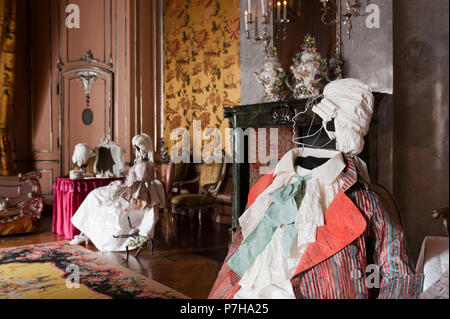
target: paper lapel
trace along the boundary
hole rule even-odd
[[[295,274],[296,275],[312,267],[330,257],[351,243],[363,233],[366,227],[366,222],[360,211],[354,204],[345,194],[342,188],[327,209],[324,216],[324,226],[317,227],[316,241],[308,245],[297,267]]]

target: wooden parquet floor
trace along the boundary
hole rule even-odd
[[[123,265],[136,272],[155,280],[192,298],[207,298],[225,258],[229,240],[229,225],[217,224],[204,218],[201,227],[197,218],[190,218],[186,216],[176,215],[174,219],[172,233],[166,231],[167,227],[166,218],[160,217],[155,232],[155,248],[152,256],[149,248],[144,249],[136,259],[131,251],[128,263],[124,260],[126,252],[99,252],[90,242],[87,247],[116,263]],[[0,237],[0,248],[3,248],[57,241],[68,240],[51,232],[52,212],[47,210],[43,215],[37,232],[31,234]]]

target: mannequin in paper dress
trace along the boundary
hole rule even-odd
[[[152,140],[147,134],[141,134],[133,137],[132,142],[136,157],[134,164],[130,169],[125,182],[115,181],[104,187],[98,188],[90,192],[71,219],[73,225],[82,232],[70,242],[75,245],[90,240],[101,251],[123,251],[136,248],[141,248],[153,238],[155,226],[159,217],[158,213],[159,207],[163,208],[165,204],[165,192],[163,184],[155,178],[153,156]]]

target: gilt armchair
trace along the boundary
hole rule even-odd
[[[179,195],[184,184],[188,183],[189,185],[190,181],[186,180],[189,168],[189,163],[185,163],[181,162],[175,164],[174,162],[170,161],[167,168],[165,177],[166,199],[168,204],[170,204],[171,198],[174,196]],[[166,205],[167,207],[170,205]]]
[[[223,184],[226,173],[227,163],[214,163],[205,163],[201,164],[200,173],[196,178],[179,183],[180,186],[185,186],[191,184],[198,183],[199,192],[196,194],[191,193],[187,194],[181,194],[173,196],[170,200],[170,203],[172,208],[172,212],[175,213],[182,211],[187,211],[191,217],[195,213],[193,212],[198,211],[198,215],[200,226],[202,222],[202,212],[210,208],[214,208],[214,219],[215,221],[218,213],[217,208],[221,203],[217,200],[217,196]]]

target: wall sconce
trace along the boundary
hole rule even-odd
[[[283,0],[285,1],[277,1],[275,5],[276,7],[276,13],[277,11],[275,22],[275,39],[278,39],[285,40],[286,38],[287,25],[290,21],[287,16],[287,0]],[[281,16],[281,11],[283,11],[283,13]]]
[[[339,18],[329,21],[326,20],[326,17],[330,9],[329,2],[333,3],[337,8],[335,0],[319,0],[323,4],[321,9],[322,13],[321,20],[325,25],[330,25],[340,23],[340,19],[341,15],[344,19],[343,23],[347,28],[347,35],[350,40],[350,34],[352,27],[351,17],[359,15],[358,5],[357,0],[353,0],[353,5],[348,0],[345,5],[346,11],[342,15],[338,12],[337,16]]]
[[[285,40],[286,36],[287,25],[290,21],[287,16],[287,10],[288,0],[281,1],[265,0],[260,0],[260,15],[258,15],[257,10],[253,10],[253,1],[259,1],[257,0],[248,0],[247,10],[244,11],[244,18],[246,38],[254,40],[257,42],[261,41],[265,42],[266,48],[271,39],[268,28],[270,20],[270,14],[276,10],[276,18],[274,22],[274,29],[275,38]],[[261,35],[258,29],[258,17],[263,19],[261,23],[263,30]]]
[[[354,2],[351,6],[348,0],[346,3],[346,11],[343,15],[343,17],[345,17],[343,24],[347,27],[347,35],[349,40],[350,38],[350,32],[352,28],[351,18],[354,14],[356,17],[359,13],[358,7],[357,0],[354,0]]]
[[[264,20],[261,22],[263,30],[262,35],[259,34],[258,25],[258,17],[257,10],[252,11],[252,0],[248,0],[248,9],[244,11],[244,17],[246,38],[255,40],[257,42],[264,41],[266,48],[270,40],[270,36],[268,30],[269,19],[269,15],[266,3],[267,0],[261,0],[261,13],[260,17]],[[253,25],[253,35],[252,37],[250,29]]]
[[[261,2],[260,9],[260,14],[259,16],[257,10],[253,10],[253,2],[258,0],[248,0],[248,9],[244,11],[245,33],[247,39],[251,39],[257,42],[261,41],[265,42],[266,47],[271,40],[268,27],[270,21],[269,17],[274,12],[274,38],[278,40],[286,40],[287,24],[291,22],[287,15],[288,7],[288,0],[259,0]],[[341,5],[337,5],[340,0],[319,0],[322,5],[321,10],[321,21],[326,25],[340,24],[342,22],[347,28],[347,36],[349,40],[352,27],[351,17],[359,15],[359,5],[357,0],[347,0],[345,6],[345,12],[341,12]],[[336,14],[334,19],[330,20],[327,17],[331,8],[330,3],[336,8]],[[300,17],[301,0],[296,0],[297,14]],[[263,18],[261,23],[263,31],[261,35],[258,29],[258,18]],[[352,5],[349,1],[353,1]]]

